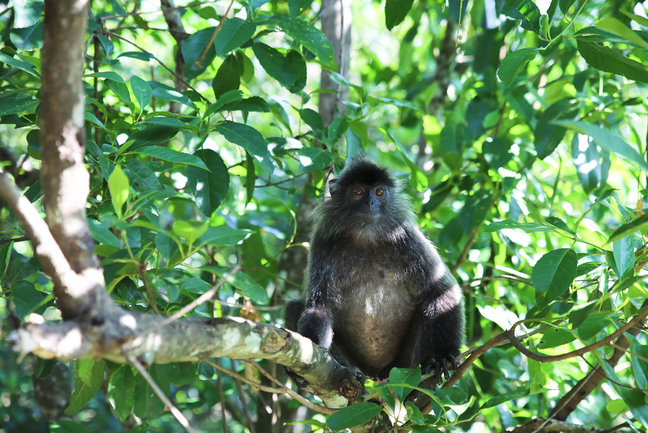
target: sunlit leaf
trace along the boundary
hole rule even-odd
[[[582,134],[589,135],[595,141],[597,145],[614,153],[622,156],[637,164],[643,170],[648,171],[648,164],[638,151],[627,143],[617,135],[607,129],[602,128],[598,126],[581,121],[561,120],[557,120],[552,123],[578,131]]]
[[[123,206],[126,202],[129,196],[129,182],[128,178],[120,166],[116,165],[108,179],[108,186],[111,196],[114,210],[119,218],[121,218]]]
[[[630,235],[636,232],[645,233],[648,229],[648,214],[644,214],[640,216],[627,223],[625,223],[618,227],[610,236],[608,243],[614,242],[622,238]]]
[[[274,16],[271,22],[281,27],[283,31],[305,47],[310,51],[315,54],[324,67],[328,69],[336,69],[336,65],[333,54],[333,49],[330,43],[324,34],[319,30],[303,19],[299,17],[283,16]]]
[[[328,417],[326,424],[329,429],[336,431],[364,424],[379,414],[382,410],[381,406],[375,403],[369,402],[363,402],[340,409]]]
[[[576,275],[577,263],[578,261],[576,253],[571,249],[563,248],[549,252],[539,259],[534,268],[531,277],[533,285],[538,293],[544,294],[541,304],[546,305],[564,293],[568,289]]]
[[[585,41],[579,38],[577,41],[578,49],[580,53],[590,66],[608,72],[624,76],[632,80],[648,83],[648,69],[644,64],[629,58],[617,51],[608,47]]]

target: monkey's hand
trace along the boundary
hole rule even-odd
[[[443,382],[443,375],[447,381],[450,377],[449,366],[453,370],[457,370],[457,358],[458,354],[449,354],[444,356],[434,356],[428,359],[426,362],[422,363],[422,370],[423,374],[434,372],[433,383],[438,386]]]
[[[351,367],[341,366],[336,372],[334,378],[334,383],[339,391],[339,394],[349,400],[356,400],[362,398],[366,392],[364,387],[365,375],[359,370]]]

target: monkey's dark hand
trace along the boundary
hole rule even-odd
[[[364,386],[365,376],[361,371],[352,367],[340,366],[342,367],[335,372],[333,381],[339,391],[338,393],[349,400],[357,400],[363,397],[366,393]]]
[[[432,357],[422,364],[422,373],[426,374],[434,372],[433,383],[438,386],[443,382],[443,375],[447,381],[450,377],[449,366],[453,370],[457,370],[457,354],[448,354],[450,355]]]

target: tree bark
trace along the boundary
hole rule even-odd
[[[346,78],[350,77],[349,73],[351,38],[351,17],[350,0],[322,0],[322,9],[321,20],[323,32],[333,47],[335,60],[339,68],[337,72]],[[322,70],[320,89],[332,91],[320,93],[319,102],[319,112],[323,120],[324,126],[327,127],[337,114],[345,114],[344,101],[348,100],[349,94],[348,87],[339,85],[332,80],[328,71]]]
[[[84,124],[85,102],[82,78],[85,57],[84,46],[87,24],[87,1],[71,0],[47,0],[44,5],[44,18],[42,64],[42,84],[40,114],[43,165],[41,172],[44,205],[50,230],[73,272],[84,277],[77,284],[63,285],[54,280],[54,290],[64,318],[78,317],[100,309],[92,308],[98,303],[103,306],[108,306],[110,302],[104,290],[105,285],[86,218],[85,206],[89,192],[89,175],[84,166]]]

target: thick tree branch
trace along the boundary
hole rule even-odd
[[[103,275],[100,269],[94,268],[84,269],[80,274],[74,270],[53,236],[48,226],[32,203],[18,191],[6,174],[0,172],[0,196],[21,222],[37,256],[41,263],[46,274],[52,278],[58,301],[68,306],[85,305],[85,298],[95,298],[95,294],[99,292],[99,298],[105,301],[100,311],[107,311],[114,305],[103,289],[104,285]],[[101,296],[102,292],[106,296]]]
[[[355,398],[362,391],[362,382],[356,380],[355,371],[339,364],[324,350],[301,335],[273,325],[253,322],[240,318],[225,318],[211,319],[187,317],[170,322],[159,316],[122,311],[106,317],[104,322],[99,324],[81,324],[74,321],[44,324],[30,324],[10,334],[8,339],[15,349],[23,355],[30,352],[46,359],[56,358],[63,361],[84,358],[103,358],[120,363],[127,363],[132,356],[144,364],[178,362],[197,362],[206,358],[226,356],[235,359],[266,359],[288,367],[309,382],[309,390],[320,397],[330,407],[346,406],[347,400],[338,394],[341,389],[348,398]]]
[[[64,318],[73,318],[85,315],[100,316],[111,307],[112,303],[104,289],[105,285],[86,218],[85,207],[89,190],[89,174],[84,166],[84,115],[85,111],[82,75],[84,67],[84,44],[87,20],[87,1],[71,0],[47,0],[45,4],[42,59],[42,83],[40,113],[43,164],[41,174],[43,189],[43,204],[46,211],[49,229],[45,227],[26,227],[31,233],[30,239],[41,236],[41,240],[48,238],[50,231],[60,250],[56,250],[50,240],[39,244],[47,249],[36,253],[43,261],[43,266],[54,282],[54,291]]]

